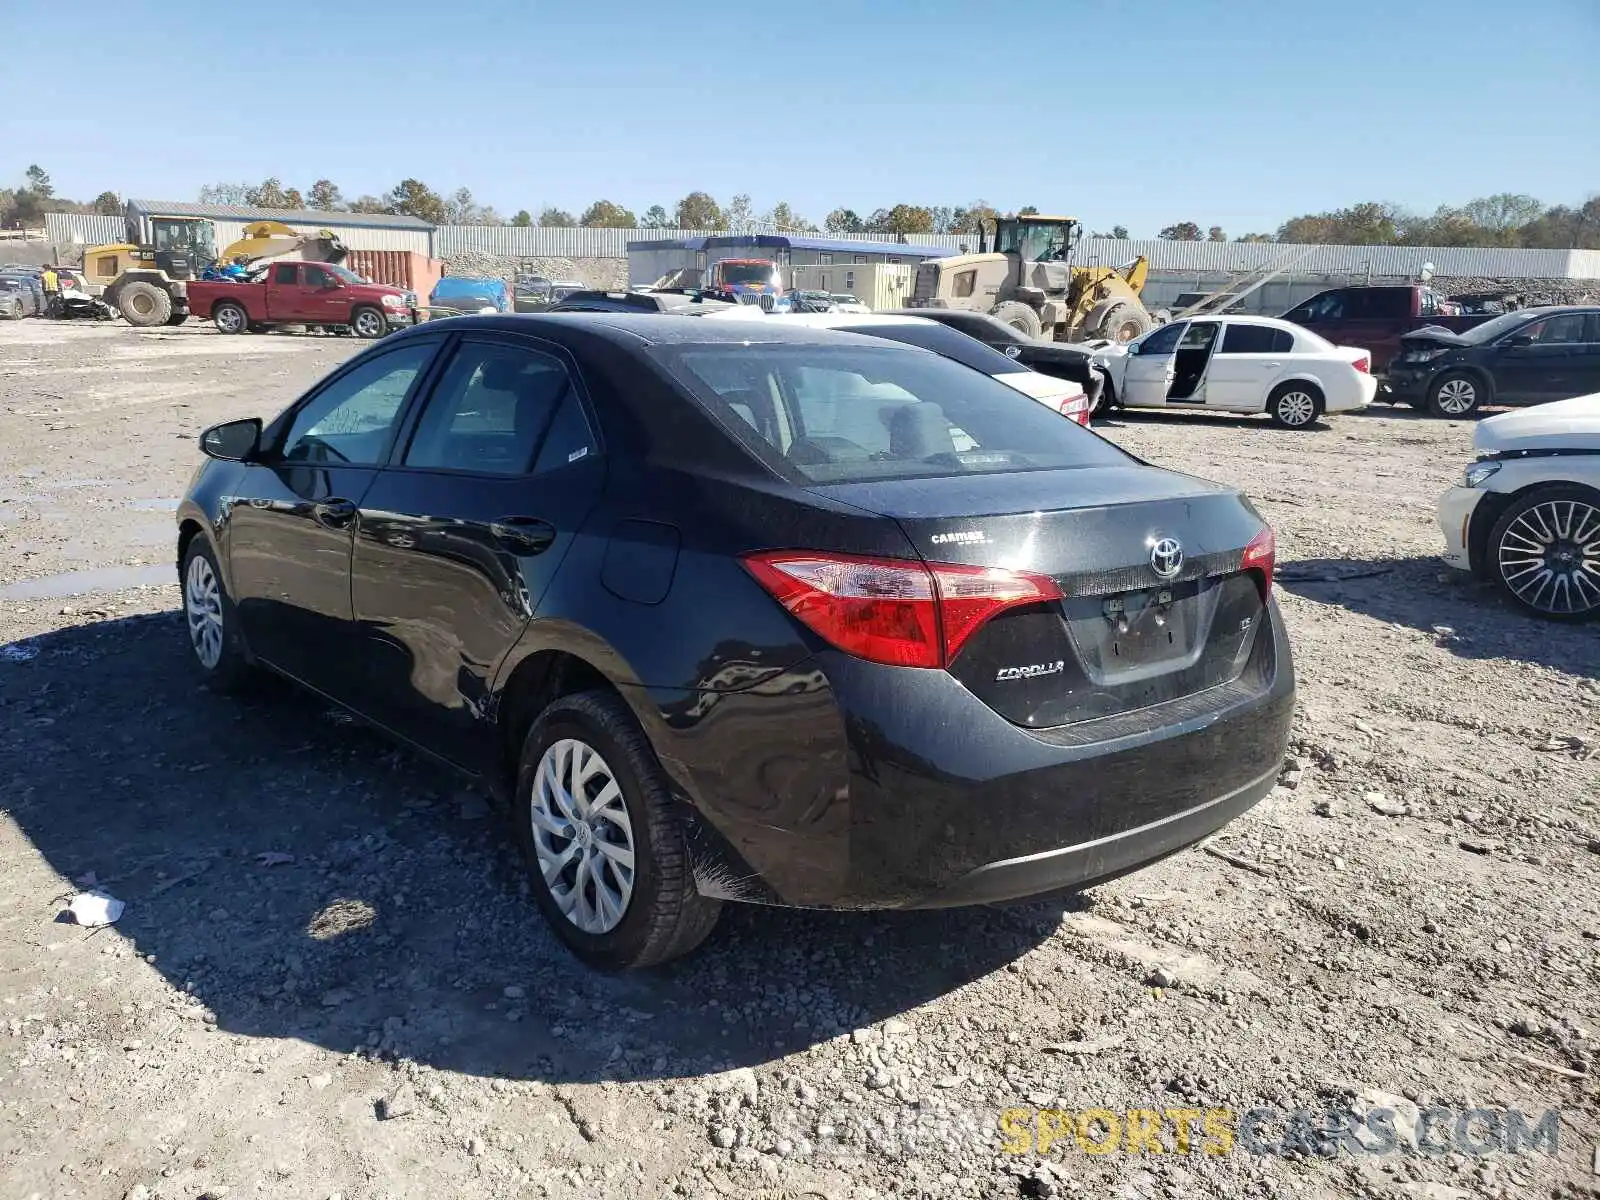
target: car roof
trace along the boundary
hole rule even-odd
[[[672,313],[642,313],[638,311],[477,315],[425,322],[389,336],[389,343],[441,329],[510,332],[559,340],[562,333],[580,331],[620,344],[797,344],[885,346],[881,339],[810,325],[794,319],[770,317],[765,320],[711,320]],[[893,343],[910,352],[931,353],[916,347]]]

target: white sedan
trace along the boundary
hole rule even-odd
[[[922,347],[977,370],[1047,406],[1083,426],[1089,426],[1090,415],[1088,398],[1080,384],[1034,371],[967,334],[927,318],[873,313],[839,313],[767,314],[754,306],[730,306],[725,310],[705,313],[705,320],[754,320],[828,329],[876,337]]]
[[[1535,615],[1560,620],[1582,620],[1600,616],[1600,392],[1490,417],[1478,423],[1473,434],[1477,460],[1466,468],[1462,485],[1447,490],[1438,502],[1437,517],[1446,545],[1445,562],[1498,584],[1516,604]]]
[[[1213,410],[1236,413],[1267,413],[1281,428],[1309,428],[1321,414],[1362,409],[1372,402],[1378,385],[1370,372],[1371,354],[1363,348],[1336,346],[1304,328],[1277,318],[1222,315],[1174,321],[1122,346],[1107,344],[1096,349],[1094,360],[1110,378],[1106,401],[1123,407]]]

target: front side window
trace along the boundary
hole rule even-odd
[[[895,347],[712,344],[657,348],[655,352],[722,426],[774,469],[798,483],[840,483],[899,478],[963,475],[1127,463],[1125,453],[1028,397],[986,375],[939,356]]]
[[[1165,355],[1174,353],[1188,329],[1187,322],[1180,322],[1159,328],[1143,338],[1137,345],[1137,353],[1142,356],[1151,355]]]
[[[1197,322],[1192,322],[1178,345],[1178,350],[1208,350],[1215,340],[1219,326],[1214,322]]]
[[[361,363],[323,388],[296,413],[283,443],[281,457],[289,462],[340,465],[378,465],[383,461],[389,441],[410,388],[433,354],[433,343],[417,343],[385,353]]]
[[[560,360],[523,347],[468,341],[457,352],[428,400],[403,460],[405,466],[502,474],[524,474],[530,470],[534,455],[553,417],[571,391],[571,378]]]
[[[304,282],[306,286],[316,288],[332,287],[334,280],[321,265],[309,264],[304,266]]]

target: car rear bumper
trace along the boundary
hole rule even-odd
[[[1350,390],[1328,399],[1325,411],[1330,412],[1354,411],[1365,408],[1373,402],[1378,390],[1378,382],[1376,378],[1363,372],[1356,372],[1355,386]]]
[[[728,898],[810,907],[865,909],[943,907],[1013,900],[1091,885],[1155,861],[1203,838],[1259,801],[1272,789],[1285,752],[1294,703],[1293,666],[1276,605],[1258,631],[1266,672],[1145,710],[1053,729],[1029,730],[1003,719],[946,672],[884,667],[830,652],[760,686],[765,695],[724,696],[708,708],[707,728],[663,730],[662,760],[684,784],[704,838],[692,837],[701,889]],[[718,737],[710,727],[719,724],[738,737]]]
[[[1474,570],[1470,555],[1470,527],[1473,515],[1486,492],[1481,489],[1453,487],[1444,492],[1437,503],[1436,516],[1444,541],[1443,561],[1451,567],[1464,571]]]

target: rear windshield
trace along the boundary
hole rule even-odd
[[[899,478],[953,476],[1129,463],[1129,456],[1076,423],[991,377],[941,356],[897,347],[760,344],[706,344],[656,347],[654,351],[699,401],[757,456],[787,478],[800,483],[841,483]]]
[[[928,349],[989,375],[1013,373],[1026,369],[1002,353],[955,329],[930,322],[923,324],[874,324],[864,322],[848,326],[848,332],[878,337]]]

